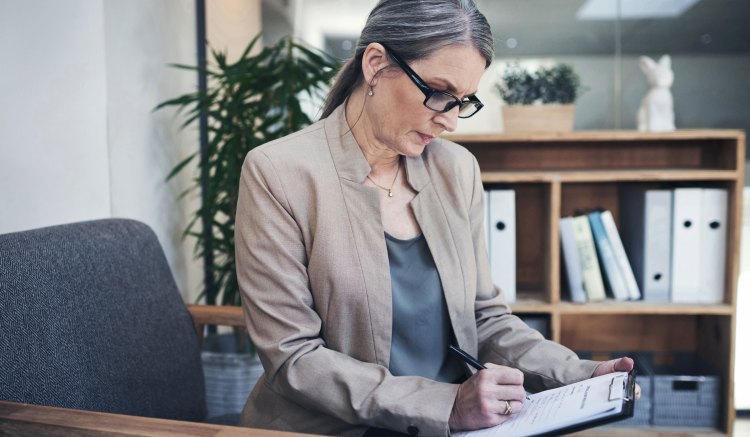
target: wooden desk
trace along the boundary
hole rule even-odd
[[[26,436],[57,436],[61,437],[80,436],[92,437],[107,436],[187,436],[206,437],[210,436],[223,437],[302,437],[306,434],[301,434],[228,426],[132,416],[17,403],[0,400],[0,435],[17,437]]]

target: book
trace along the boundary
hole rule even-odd
[[[587,215],[574,216],[572,221],[574,234],[578,251],[579,262],[580,262],[584,287],[587,297],[587,301],[600,301],[606,298],[605,290],[597,257],[594,240],[591,231]]]
[[[614,254],[611,242],[608,236],[601,219],[601,212],[596,211],[588,214],[589,222],[602,269],[607,282],[615,300],[625,301],[629,299],[628,289]]]
[[[610,210],[603,210],[600,215],[601,221],[604,227],[620,272],[625,282],[629,299],[633,300],[637,300],[641,298],[641,293],[629,260],[626,253],[612,214]]]
[[[562,258],[564,262],[564,269],[571,301],[577,303],[585,303],[587,300],[583,282],[581,266],[578,255],[578,250],[573,229],[572,217],[563,217],[559,221]]]
[[[457,437],[516,437],[561,435],[633,417],[635,402],[635,377],[634,373],[616,372],[584,380],[573,384],[528,395],[520,412],[501,424],[493,427],[479,430],[452,433]]]

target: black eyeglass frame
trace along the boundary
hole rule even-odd
[[[441,113],[445,113],[457,106],[459,107],[459,118],[470,118],[485,106],[475,95],[469,95],[466,99],[462,100],[452,94],[445,91],[435,89],[427,85],[423,79],[399,56],[387,46],[381,43],[389,57],[400,67],[417,87],[422,91],[425,96],[423,103],[424,106],[433,111]],[[447,103],[443,109],[435,109],[426,104],[434,94],[441,94],[454,100]],[[461,110],[467,105],[472,105],[476,109],[468,115],[461,115]]]

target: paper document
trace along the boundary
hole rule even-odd
[[[626,417],[624,409],[632,401],[629,397],[629,374],[625,372],[618,372],[582,381],[574,384],[533,394],[524,403],[521,412],[502,424],[490,428],[473,431],[453,433],[456,437],[489,437],[493,436],[512,437],[531,436],[559,431],[589,423],[596,424],[600,419]]]

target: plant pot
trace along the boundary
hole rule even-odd
[[[240,414],[253,387],[264,371],[262,365],[255,353],[245,352],[238,352],[234,333],[211,336],[205,340],[204,349],[201,353],[205,383],[208,417],[214,417]]]
[[[575,113],[575,104],[545,104],[543,105],[506,105],[502,107],[503,120],[505,133],[549,132],[569,132],[573,130],[573,125]]]

